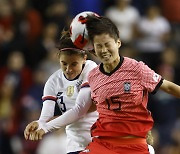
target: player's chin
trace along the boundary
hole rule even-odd
[[[73,80],[76,76],[73,74],[66,74],[66,78],[69,80]]]

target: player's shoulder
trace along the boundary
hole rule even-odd
[[[83,72],[81,73],[85,72],[83,73],[88,73],[89,72],[96,67],[97,67],[97,65],[94,61],[90,60],[86,60],[85,67],[83,68]]]
[[[85,67],[88,67],[95,68],[97,65],[94,61],[90,60],[86,60]]]
[[[128,67],[133,66],[137,66],[144,65],[144,62],[136,60],[136,59],[131,58],[127,57],[122,57],[124,58],[124,62],[123,60],[124,65],[127,65]]]
[[[48,79],[46,83],[49,83],[56,82],[56,81],[61,79],[62,77],[61,78],[62,74],[62,70],[60,69],[58,70],[51,75]]]
[[[134,63],[135,64],[139,62],[138,60],[128,57],[123,57],[124,61],[130,63]]]
[[[88,75],[89,79],[91,78],[94,78],[96,75],[96,77],[101,74],[100,71],[100,67],[99,69],[100,65],[101,64],[98,65],[92,69],[89,73],[89,77]]]
[[[61,69],[60,69],[56,71],[48,78],[50,79],[57,78],[61,75],[62,71]]]

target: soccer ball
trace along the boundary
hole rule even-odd
[[[86,18],[88,14],[93,15],[91,14],[98,16],[96,13],[89,11],[84,11],[86,12],[82,12],[76,15],[72,21],[70,25],[70,31],[71,39],[74,45],[79,48],[85,50],[93,50],[93,46],[91,42],[89,41],[88,34],[86,27]]]

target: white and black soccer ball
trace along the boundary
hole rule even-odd
[[[86,27],[86,18],[88,14],[93,15],[91,14],[98,16],[96,13],[89,11],[86,11],[82,12],[76,15],[73,19],[70,25],[70,31],[71,39],[75,46],[79,48],[87,51],[89,50],[93,50],[93,46],[91,42],[89,41],[88,34]]]

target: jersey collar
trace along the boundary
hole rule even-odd
[[[113,70],[109,73],[105,72],[103,67],[103,63],[101,63],[99,68],[100,72],[101,72],[106,75],[110,76],[111,75],[117,70],[120,68],[124,60],[124,57],[122,56],[120,56],[120,62],[119,63],[114,70]]]

